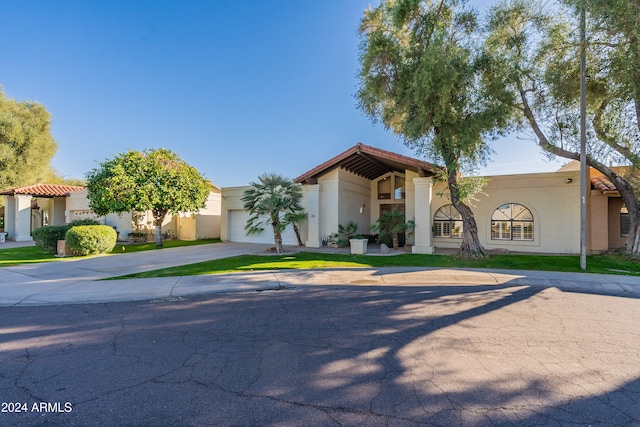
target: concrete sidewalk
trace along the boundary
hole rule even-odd
[[[110,302],[176,298],[191,295],[218,292],[251,291],[308,286],[430,286],[481,285],[555,287],[563,290],[640,297],[640,277],[532,271],[476,270],[437,268],[344,268],[313,270],[287,270],[213,275],[103,281],[98,279],[250,253],[262,253],[271,245],[224,243],[133,253],[122,256],[106,256],[39,264],[0,268],[0,306],[45,305]]]

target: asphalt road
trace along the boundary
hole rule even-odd
[[[564,291],[556,288],[498,285],[360,286],[304,286],[275,291],[224,293],[152,301],[31,307],[2,307],[0,313],[0,394],[3,404],[0,419],[0,426],[188,425],[296,426],[533,425],[640,425],[640,299]],[[17,406],[27,411],[15,413]]]

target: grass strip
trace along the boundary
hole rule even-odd
[[[0,249],[0,267],[5,267],[31,263],[52,262],[77,258],[80,257],[68,257],[62,258],[58,257],[53,254],[45,253],[35,246],[22,247],[5,249]],[[117,244],[110,254],[121,254],[178,247],[191,246],[214,243],[221,243],[220,239],[204,239],[195,241],[173,240],[163,241],[163,248],[157,248],[154,242],[135,244]]]
[[[462,259],[455,256],[408,254],[389,256],[351,255],[302,252],[294,255],[246,255],[202,262],[115,277],[110,279],[139,278],[151,278],[175,276],[185,276],[269,270],[296,269],[312,269],[346,267],[430,267],[453,268],[478,268],[572,272],[581,272],[579,265],[579,256],[525,255],[494,255],[487,259]],[[632,275],[640,275],[640,262],[620,255],[596,255],[588,257],[587,272],[594,273]]]

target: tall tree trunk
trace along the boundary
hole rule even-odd
[[[276,253],[279,254],[283,253],[283,247],[281,231],[280,231],[278,223],[272,223],[274,232],[274,240],[276,247]]]
[[[457,171],[450,169],[448,173],[448,182],[451,199],[453,205],[458,211],[462,217],[463,223],[463,236],[459,254],[462,258],[488,258],[488,254],[480,242],[478,236],[478,228],[472,210],[459,199],[457,187]]]
[[[167,210],[155,210],[153,211],[155,230],[155,237],[156,247],[163,247],[162,234],[162,224],[167,213]]]
[[[397,250],[399,247],[399,240],[398,233],[392,233],[392,245],[394,250]]]
[[[299,246],[304,246],[303,242],[302,242],[298,226],[297,225],[295,222],[292,222],[292,225],[297,239],[298,245]]]

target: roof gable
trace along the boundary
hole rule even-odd
[[[318,177],[332,169],[337,168],[341,168],[360,176],[372,180],[381,176],[389,172],[403,172],[407,169],[416,172],[421,176],[428,176],[433,175],[432,169],[436,166],[430,163],[388,151],[358,143],[354,146],[323,163],[294,179],[298,183],[315,183]]]

